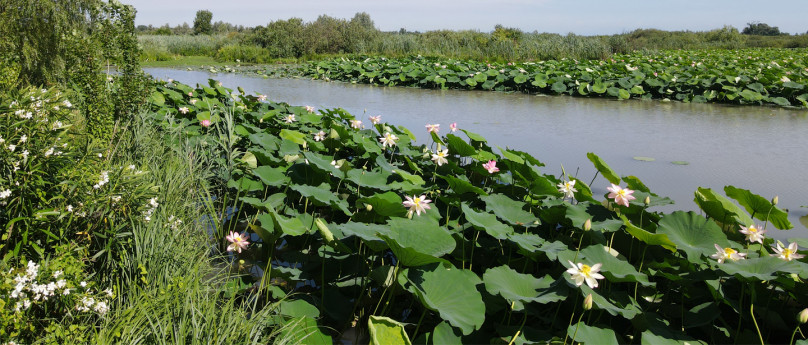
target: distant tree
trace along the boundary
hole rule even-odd
[[[154,31],[154,34],[159,35],[172,35],[172,31],[170,25],[167,23]]]
[[[350,23],[354,25],[358,25],[358,26],[368,30],[375,30],[375,26],[369,14],[365,12],[359,12],[351,19]]]
[[[507,28],[499,24],[497,24],[492,34],[492,38],[496,40],[503,41],[511,41],[515,43],[519,41],[524,33],[520,30],[515,28]]]
[[[200,10],[196,12],[196,16],[194,20],[193,29],[194,34],[211,34],[212,30],[212,12],[205,10]]]
[[[781,34],[779,28],[775,26],[776,27],[769,26],[768,24],[757,22],[750,22],[752,23],[747,23],[747,27],[743,29],[742,34],[749,35],[775,36],[779,35]]]

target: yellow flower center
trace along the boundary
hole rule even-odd
[[[724,249],[725,255],[726,257],[730,257],[733,254],[737,253],[737,251],[731,248],[726,248]]]
[[[583,266],[582,264],[581,272],[584,276],[588,277],[590,276],[591,268],[589,265],[584,264]]]
[[[421,201],[420,197],[416,197],[413,199],[413,203],[416,205],[419,205]]]
[[[754,226],[750,226],[749,225],[748,230],[753,233],[757,233],[758,231],[758,229]]]
[[[570,183],[569,181],[565,183],[565,188],[568,189],[572,188],[572,186],[571,181]]]
[[[626,190],[624,189],[622,189],[618,191],[617,194],[621,196],[625,196],[625,194]]]
[[[790,260],[791,256],[793,253],[791,249],[787,248],[785,248],[782,252],[783,257],[787,260]]]

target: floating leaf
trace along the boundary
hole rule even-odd
[[[649,162],[654,161],[657,159],[650,157],[638,156],[634,156],[633,159],[639,161],[645,161]]]
[[[689,165],[689,162],[685,161],[671,161],[672,164],[679,165]]]

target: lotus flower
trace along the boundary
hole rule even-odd
[[[559,192],[564,193],[564,198],[570,198],[570,199],[574,198],[574,194],[573,193],[578,191],[574,188],[574,186],[576,182],[575,180],[571,180],[571,181],[562,182],[557,185]]]
[[[429,133],[433,133],[438,134],[440,124],[428,124],[424,127],[426,127]]]
[[[325,132],[323,131],[319,131],[318,133],[314,134],[314,140],[318,142],[321,141],[323,141],[325,138]]]
[[[432,201],[427,199],[424,194],[420,196],[412,196],[414,197],[406,196],[405,199],[407,199],[403,202],[403,206],[409,208],[408,216],[411,216],[413,212],[420,216],[420,213],[425,211],[431,207],[428,204]]]
[[[767,230],[759,229],[754,223],[748,227],[741,226],[741,230],[739,232],[745,235],[747,240],[750,242],[758,242],[763,244],[764,234]]]
[[[386,132],[383,137],[380,137],[379,139],[385,149],[388,146],[392,147],[396,145],[396,142],[399,138],[395,135],[388,132]]]
[[[246,249],[249,243],[246,239],[246,233],[242,234],[235,232],[231,231],[226,238],[231,244],[227,247],[227,251],[236,251],[240,254],[243,249]]]
[[[597,279],[604,279],[604,276],[598,273],[602,264],[598,263],[592,266],[581,263],[576,264],[571,261],[568,261],[571,267],[565,272],[569,273],[577,286],[581,286],[585,282],[590,288],[594,288],[598,287]]]
[[[717,244],[714,244],[717,251],[715,254],[711,255],[711,258],[717,259],[718,263],[723,263],[727,259],[731,259],[729,260],[735,261],[743,259],[747,255],[744,253],[740,253],[736,250],[728,247],[727,248],[723,248]]]
[[[491,160],[487,163],[483,164],[483,168],[484,168],[491,174],[492,174],[499,171],[499,168],[496,167],[496,161],[492,160]]]
[[[381,122],[381,116],[379,115],[375,116],[369,116],[371,123],[375,125]]]
[[[784,248],[780,242],[778,241],[775,249],[774,250],[776,254],[772,254],[772,256],[776,256],[784,260],[789,261],[796,259],[799,259],[805,257],[805,255],[799,254],[797,253],[798,247],[797,243],[793,242],[788,245],[789,246]]]
[[[629,201],[636,199],[633,195],[634,191],[627,188],[624,189],[617,185],[613,184],[612,183],[611,187],[607,187],[607,189],[610,193],[607,198],[613,198],[616,203],[628,207],[629,205]]]
[[[436,153],[432,154],[432,158],[431,158],[438,166],[442,166],[444,164],[448,163],[448,161],[446,158],[448,155],[448,149],[444,149],[446,150],[438,150]]]

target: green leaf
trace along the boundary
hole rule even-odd
[[[441,264],[433,264],[423,267],[404,269],[399,279],[399,283],[417,296],[425,307],[438,313],[442,319],[448,321],[451,325],[460,329],[463,335],[469,335],[475,330],[480,328],[485,320],[485,307],[480,292],[476,289],[481,282],[479,277],[471,271],[458,269],[452,266],[445,267]]]
[[[260,179],[265,185],[278,187],[284,185],[290,181],[289,177],[285,175],[285,169],[279,168],[274,168],[270,166],[261,166],[257,168],[252,170],[252,173]]]
[[[480,195],[489,195],[481,188],[477,187],[473,185],[469,182],[467,180],[452,176],[448,176],[436,175],[446,181],[447,181],[452,191],[456,192],[457,194],[472,193]],[[464,178],[464,175],[459,175]]]
[[[373,196],[359,199],[358,202],[373,206],[372,207],[372,211],[382,216],[389,217],[403,217],[406,213],[406,209],[402,207],[403,201],[399,195],[393,192],[386,192],[381,194],[374,194]]]
[[[390,188],[387,182],[390,175],[389,173],[382,173],[360,169],[354,169],[347,172],[347,179],[360,187],[369,187],[381,190],[389,190]]]
[[[721,264],[718,264],[718,268],[729,274],[757,280],[766,281],[774,279],[778,273],[797,273],[801,270],[797,261],[786,261],[776,257],[770,256],[746,259],[735,261],[729,260],[725,261]]]
[[[481,212],[479,213],[468,207],[466,203],[462,203],[461,208],[466,219],[470,223],[478,230],[484,231],[493,237],[499,239],[506,239],[508,234],[513,233],[513,229],[510,227],[498,221],[496,216],[492,214]]]
[[[769,221],[772,225],[781,230],[791,229],[793,226],[788,219],[788,214],[784,211],[774,205],[768,200],[758,195],[752,193],[748,190],[737,188],[733,186],[727,186],[723,189],[727,195],[735,200],[757,219],[765,221]],[[748,222],[745,226],[750,226]]]
[[[523,208],[526,204],[524,202],[512,200],[507,196],[503,194],[491,194],[493,195],[481,196],[480,199],[486,203],[486,208],[491,211],[492,211],[500,218],[508,222],[512,225],[525,226],[532,226],[533,222],[537,220],[535,216],[531,213],[523,210]]]
[[[655,285],[649,281],[647,276],[637,271],[634,267],[626,261],[613,256],[607,251],[607,247],[599,244],[595,244],[587,247],[580,251],[580,255],[583,255],[591,264],[600,263],[604,264],[601,272],[609,281],[616,282],[638,282],[646,287]]]
[[[331,159],[327,157],[310,151],[305,151],[307,152],[303,152],[304,157],[308,160],[310,164],[322,171],[329,173],[339,178],[344,178],[345,173],[331,164]]]
[[[711,189],[699,187],[695,193],[695,201],[704,212],[710,217],[721,223],[734,222],[742,225],[747,226],[753,222],[751,217],[735,203],[719,194],[714,193]]]
[[[677,251],[676,250],[676,245],[664,234],[657,234],[649,232],[643,229],[632,224],[625,216],[620,216],[624,220],[624,224],[626,227],[626,231],[633,236],[639,240],[647,244],[652,245],[658,245],[673,252]]]
[[[316,204],[323,205],[330,205],[342,211],[349,216],[353,213],[349,209],[346,201],[339,198],[332,192],[329,184],[324,183],[318,186],[301,185],[295,184],[291,185],[290,189],[298,192],[303,196],[308,198]]]
[[[455,331],[449,323],[444,321],[436,326],[432,333],[432,344],[437,345],[463,345],[461,337],[455,333]]]
[[[639,161],[645,161],[650,162],[655,161],[655,158],[650,157],[638,156],[634,156],[633,159]]]
[[[687,259],[692,262],[700,262],[701,255],[708,256],[715,252],[715,243],[722,247],[729,247],[729,242],[726,236],[715,223],[694,212],[689,212],[677,211],[665,216],[659,220],[658,225],[657,233],[667,235],[671,242],[675,243],[678,249],[684,251],[687,255]]]
[[[612,345],[610,344],[618,345],[619,343],[614,332],[610,329],[599,328],[593,326],[589,326],[582,322],[578,322],[577,324],[568,326],[567,334],[571,339],[571,344],[576,342],[588,345]]]
[[[514,304],[513,310],[519,311],[524,308],[523,302],[537,301],[542,291],[548,289],[556,281],[552,278],[548,274],[541,279],[536,278],[532,275],[528,274],[521,274],[507,266],[500,266],[488,269],[483,275],[483,280],[486,290],[493,295],[500,295],[510,303]]]
[[[414,215],[413,219],[399,218],[388,219],[389,233],[378,235],[385,241],[403,266],[418,266],[441,261],[440,257],[449,253],[455,248],[456,243],[449,232],[439,226],[438,221],[425,215],[420,216]]]
[[[300,317],[306,317],[315,318],[319,317],[320,313],[319,309],[313,305],[306,301],[301,299],[293,300],[283,299],[279,304],[277,310],[279,314],[293,317],[297,318]]]
[[[587,153],[587,157],[593,164],[598,171],[611,183],[617,185],[619,184],[621,180],[617,173],[612,170],[601,158],[594,153],[591,152]]]
[[[453,134],[446,134],[446,141],[449,148],[451,154],[456,154],[461,156],[468,157],[474,156],[478,151],[472,146],[462,139],[458,137]]]
[[[657,335],[654,334],[650,330],[644,331],[641,336],[641,345],[684,345],[691,344],[689,345],[701,344],[706,345],[706,343],[702,341],[696,340],[690,337],[683,334],[679,335],[674,338],[670,338]]]
[[[368,327],[370,335],[370,345],[412,345],[405,330],[404,329],[404,325],[394,320],[387,317],[382,317],[371,315],[368,320]]]
[[[333,341],[331,337],[322,332],[319,328],[315,319],[310,317],[303,317],[301,318],[283,322],[286,326],[282,328],[279,338],[289,342],[291,344],[324,345],[332,345]]]
[[[288,140],[295,143],[299,145],[304,145],[306,141],[305,140],[306,135],[300,132],[294,130],[282,129],[279,135],[282,139]]]

